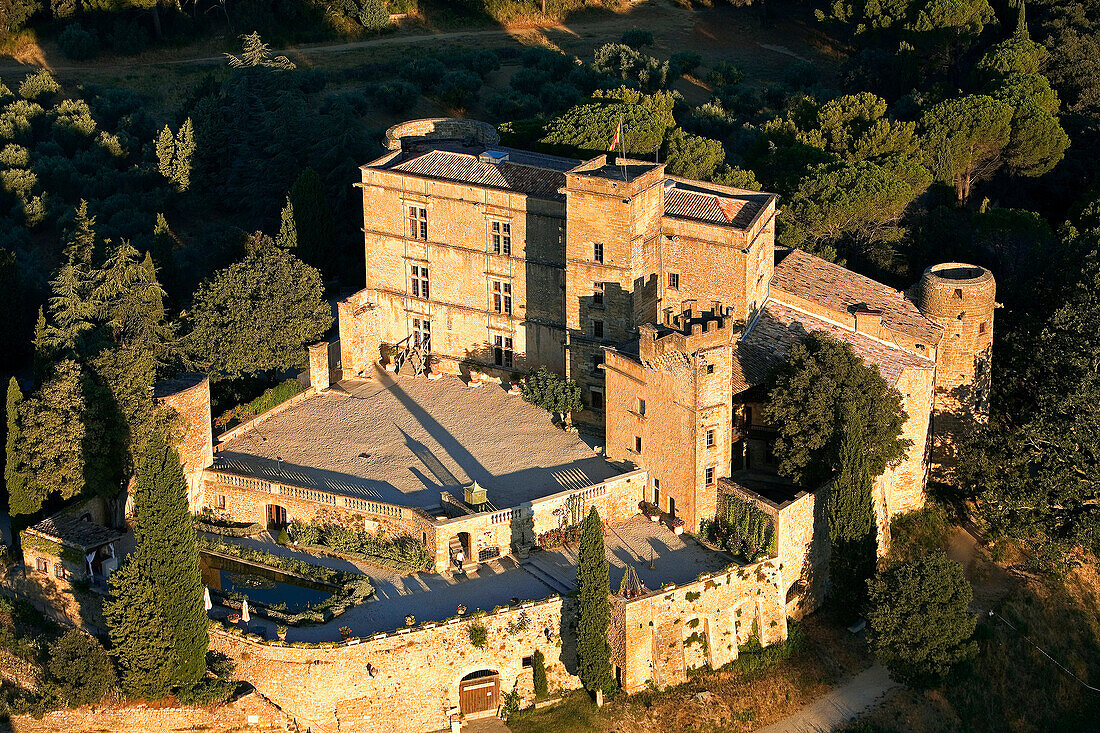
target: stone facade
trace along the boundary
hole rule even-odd
[[[360,733],[419,733],[447,728],[450,711],[460,709],[459,685],[463,678],[481,671],[497,673],[500,696],[515,690],[527,701],[534,700],[533,681],[529,658],[539,649],[544,656],[551,691],[577,689],[574,643],[569,628],[563,628],[562,598],[552,597],[545,601],[508,608],[479,617],[458,618],[339,645],[297,647],[256,642],[213,630],[210,645],[236,661],[236,674],[252,683],[260,693],[318,733],[349,731]],[[473,646],[468,628],[477,624],[486,628],[487,644],[480,649]]]
[[[628,693],[640,692],[651,683],[660,689],[686,682],[689,670],[703,668],[716,669],[736,659],[741,648],[754,639],[765,646],[787,639],[787,621],[782,594],[782,574],[776,561],[770,560],[747,566],[730,568],[724,573],[702,576],[695,582],[654,591],[640,597],[628,599],[616,596],[613,600],[611,637],[613,662],[619,670],[620,686]]]
[[[188,485],[189,506],[192,511],[196,511],[201,507],[202,485],[202,472],[213,464],[213,434],[209,378],[199,374],[184,374],[172,380],[164,381],[154,386],[154,398],[159,402],[173,409],[183,423],[183,437],[178,447]]]
[[[167,733],[186,730],[192,733],[287,733],[290,718],[258,693],[250,693],[225,705],[214,707],[172,707],[135,705],[123,707],[63,709],[48,713],[38,720],[28,715],[14,716],[10,722],[12,733],[102,733],[107,730],[116,733]]]

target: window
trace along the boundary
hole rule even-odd
[[[408,206],[408,224],[409,236],[414,239],[423,240],[427,240],[427,217],[425,208],[417,206]]]
[[[713,374],[715,369],[715,365],[711,364],[707,364],[705,368],[705,372],[708,374]]]
[[[668,287],[671,289],[679,289],[679,274],[670,272],[668,275]]]
[[[49,563],[45,559],[41,558],[36,558],[36,570],[44,573],[48,573],[49,567]]]
[[[714,429],[707,429],[705,435],[705,443],[706,447],[714,447],[714,436],[715,432]]]
[[[635,452],[640,454],[642,451],[642,438],[639,436],[635,436]]]
[[[594,338],[601,339],[604,337],[604,321],[596,319],[592,321],[592,334]]]
[[[513,338],[499,335],[494,337],[494,363],[498,366],[511,368],[513,365]]]
[[[594,283],[593,285],[592,304],[593,306],[602,308],[604,305],[604,283]]]
[[[592,369],[593,373],[598,374],[603,364],[603,353],[599,353],[592,355],[591,360]]]
[[[533,668],[533,656],[526,656],[521,659],[522,668]]]
[[[492,251],[497,254],[511,255],[511,240],[510,223],[497,221],[492,221],[490,225],[490,238]]]
[[[427,265],[413,265],[411,269],[411,284],[413,297],[429,299],[429,273]]]
[[[660,484],[659,479],[654,478],[653,499],[653,503],[660,509]]]
[[[712,485],[714,482],[714,467],[707,467],[705,470],[705,485]]]
[[[431,349],[431,327],[429,319],[425,318],[413,318],[413,339],[415,347],[421,347],[427,349]]]
[[[54,564],[54,569],[55,577],[61,579],[65,579],[66,575],[66,571],[63,565],[59,562]]]
[[[646,404],[644,399],[639,398],[637,401],[636,410],[638,414],[644,416],[646,413]]]
[[[493,310],[498,313],[512,314],[512,288],[511,283],[493,280],[492,285]]]
[[[222,510],[226,509],[226,495],[218,495],[217,502],[217,508]]]
[[[602,390],[598,388],[590,388],[590,404],[593,409],[604,409],[604,395]]]
[[[603,243],[599,242],[593,242],[593,260],[598,263],[604,263],[604,248]]]
[[[984,334],[986,331],[987,327],[987,323],[985,322],[981,322],[979,326],[979,334]]]

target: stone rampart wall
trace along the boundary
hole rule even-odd
[[[264,696],[317,733],[419,733],[447,728],[448,711],[459,706],[458,684],[465,675],[486,669],[499,673],[501,696],[516,689],[528,700],[533,698],[532,671],[524,666],[524,659],[541,650],[544,656],[551,690],[574,689],[580,685],[575,672],[575,653],[571,634],[562,639],[562,599],[553,597],[545,601],[506,609],[480,617],[456,619],[365,639],[353,644],[301,647],[257,642],[216,630],[211,633],[211,647],[230,656],[237,663],[236,674],[252,683]],[[487,632],[487,643],[481,650],[472,645],[468,628],[482,624]]]

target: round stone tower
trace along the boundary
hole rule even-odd
[[[197,511],[201,502],[201,478],[203,469],[210,467],[213,462],[213,444],[209,378],[204,375],[189,373],[180,375],[173,379],[159,382],[153,387],[153,396],[156,401],[173,409],[182,420],[183,436],[178,448],[188,485],[189,504],[192,511]]]
[[[951,446],[959,431],[975,421],[983,421],[987,418],[991,371],[991,359],[996,285],[992,272],[982,267],[960,263],[943,263],[926,269],[916,289],[916,304],[924,315],[944,328],[944,333],[936,352],[936,382],[933,408],[934,464],[949,465],[954,461]]]

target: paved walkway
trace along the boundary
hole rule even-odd
[[[831,731],[853,719],[882,700],[886,693],[898,685],[881,665],[875,664],[817,700],[796,714],[760,730],[756,733],[818,733]]]

